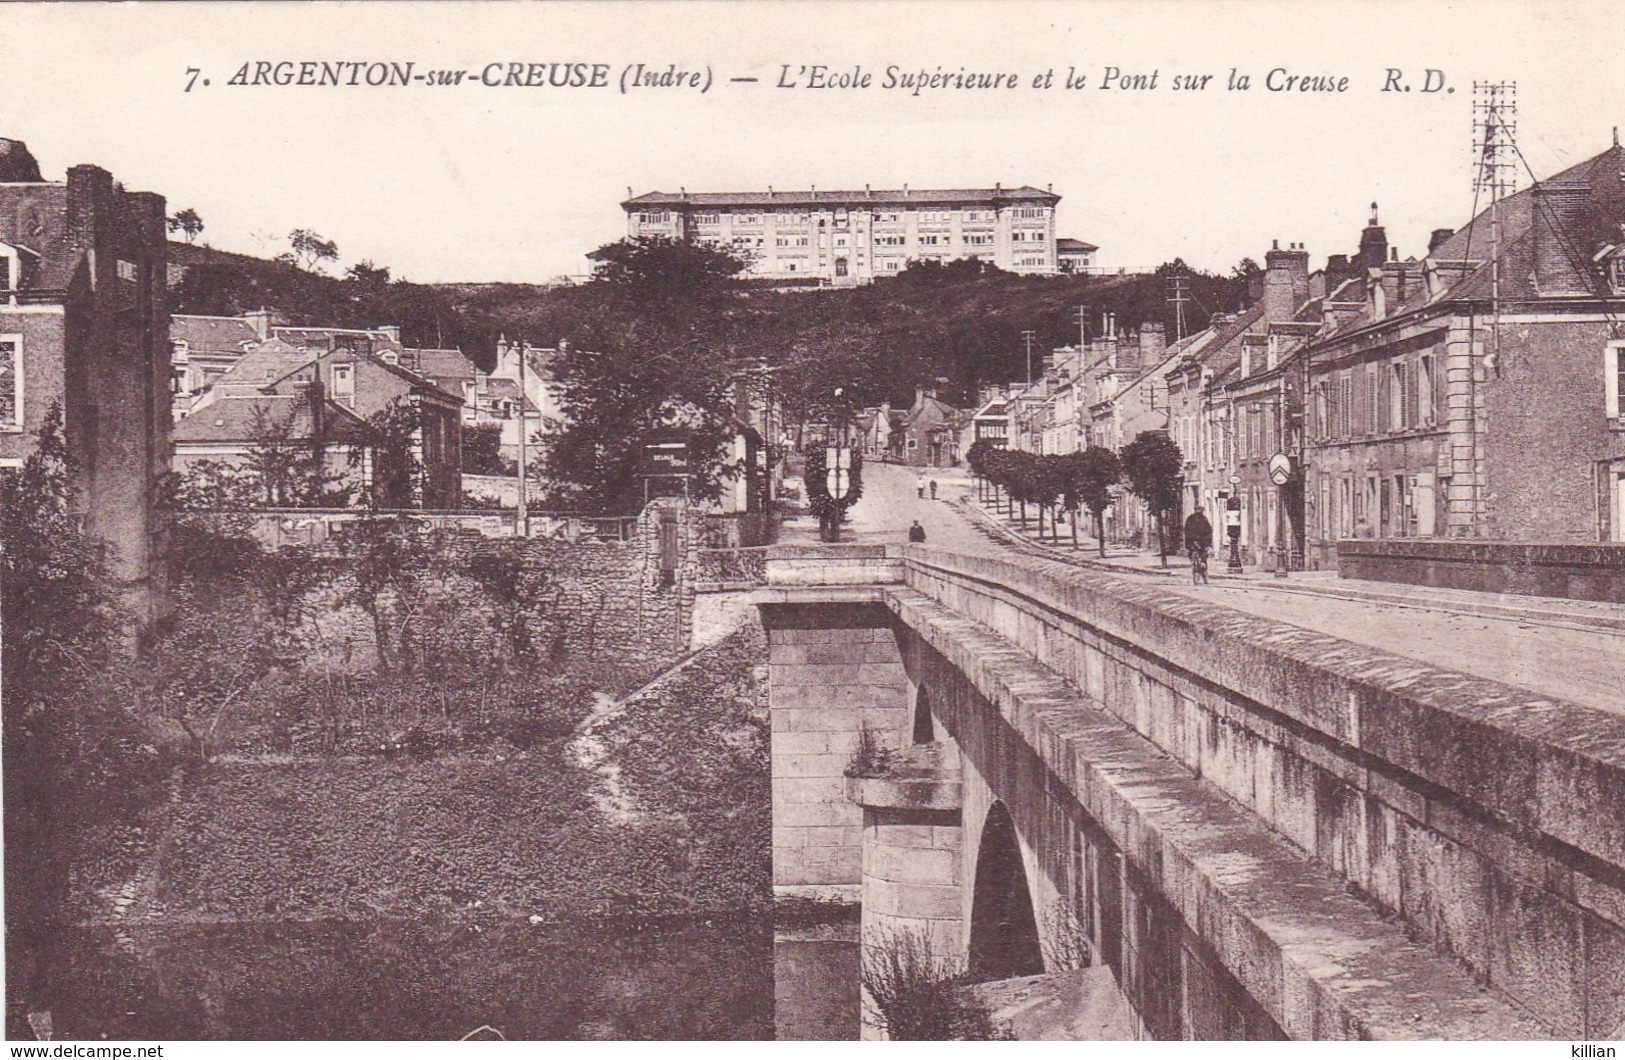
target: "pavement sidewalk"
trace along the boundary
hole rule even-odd
[[[1282,592],[1309,594],[1390,605],[1534,621],[1577,628],[1625,631],[1625,606],[1598,602],[1489,593],[1396,583],[1343,579],[1332,571],[1302,571],[1278,578],[1271,570],[1250,569],[1239,574],[1225,570],[1223,552],[1216,551],[1209,565],[1212,583],[1251,584]],[[1067,531],[1058,545],[1046,536],[1041,541],[1031,521],[1025,533],[1001,513],[992,512],[968,499],[963,507],[974,521],[1008,541],[1061,560],[1097,568],[1107,567],[1138,574],[1176,578],[1181,585],[1189,582],[1189,560],[1183,555],[1169,555],[1165,568],[1156,553],[1109,546],[1105,560],[1100,558],[1093,538],[1080,538],[1080,548],[1073,550]]]

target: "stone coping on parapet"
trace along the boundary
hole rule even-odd
[[[1395,769],[1479,806],[1489,814],[1600,862],[1604,872],[1625,873],[1625,716],[1452,671],[1146,584],[1035,557],[1015,561],[989,556],[970,556],[924,547],[910,549],[904,568],[920,577],[956,580],[1057,625],[1072,621],[1202,680],[1230,690],[1352,751],[1374,771]],[[1032,657],[1041,657],[1040,645],[1022,645]],[[1082,685],[1082,675],[1064,675]]]
[[[1188,925],[1198,925],[1220,961],[1289,1036],[1302,1039],[1339,1038],[1497,1040],[1550,1038],[1552,1032],[1484,989],[1455,962],[1408,938],[1405,928],[1349,893],[1345,881],[1273,832],[1262,820],[1200,778],[1005,639],[915,590],[896,590],[890,604],[899,617],[966,675],[1145,878],[1158,881],[1162,894]]]

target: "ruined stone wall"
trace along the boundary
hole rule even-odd
[[[492,605],[480,585],[461,570],[472,557],[516,555],[534,576],[523,584],[536,586],[522,603],[536,653],[564,653],[574,657],[602,655],[652,661],[674,658],[689,649],[697,565],[697,519],[682,508],[677,517],[677,563],[669,584],[662,570],[659,522],[662,505],[652,505],[644,514],[631,541],[494,538],[471,532],[433,533],[422,573],[428,590],[422,611],[412,620],[411,635],[425,640],[422,650],[495,655],[502,649],[502,632],[491,625]],[[307,609],[320,663],[366,668],[376,664],[376,639],[371,617],[357,606],[335,607],[347,586],[346,562],[337,547],[321,549],[316,560],[332,568],[337,584],[318,590]]]

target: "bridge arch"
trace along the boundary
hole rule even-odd
[[[912,739],[913,744],[927,744],[936,742],[935,728],[931,714],[929,693],[925,685],[921,685],[917,692],[913,718]]]
[[[977,852],[970,933],[969,969],[973,979],[990,980],[1043,973],[1044,969],[1038,929],[1027,876],[1013,819],[1002,801],[995,801],[985,819]]]

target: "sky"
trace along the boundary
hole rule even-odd
[[[1197,267],[1222,271],[1279,243],[1306,243],[1314,262],[1354,249],[1373,200],[1401,256],[1424,254],[1431,230],[1463,224],[1472,209],[1473,81],[1517,81],[1519,146],[1539,177],[1607,149],[1625,114],[1618,42],[1625,39],[1625,6],[1616,0],[1291,2],[1156,0],[1053,3],[959,0],[500,3],[450,2],[0,4],[0,136],[26,140],[50,180],[85,161],[204,217],[204,242],[226,249],[274,255],[292,228],[309,228],[338,243],[341,266],[366,258],[418,282],[541,281],[586,270],[585,252],[626,235],[621,200],[631,191],[1052,186],[1060,196],[1058,234],[1098,244],[1100,264],[1147,267],[1178,256]],[[414,73],[514,63],[603,63],[608,87],[229,85],[244,64],[304,61],[412,63]],[[1017,89],[903,91],[882,87],[889,68],[1017,74]],[[619,88],[621,75],[633,65],[710,73],[710,88]],[[808,88],[802,66],[870,73],[869,87]],[[1269,91],[1286,76],[1348,77],[1346,92]],[[1105,68],[1157,78],[1155,88],[1100,88]],[[1205,90],[1175,89],[1175,75],[1213,75]],[[1381,91],[1390,67],[1412,91]],[[1428,68],[1443,73],[1444,90],[1423,92]],[[1226,88],[1232,68],[1252,81],[1245,92]],[[1069,70],[1084,75],[1084,88],[1066,89]],[[798,88],[777,87],[785,64]]]

